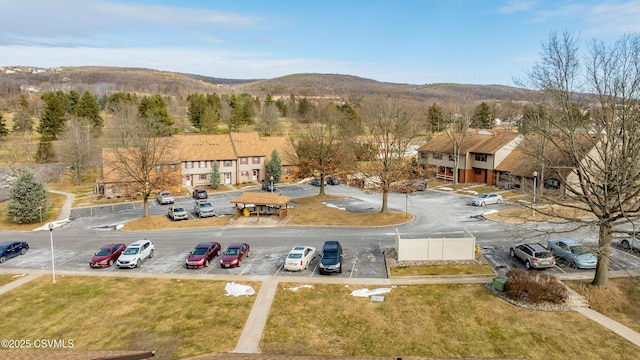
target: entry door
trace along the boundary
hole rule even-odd
[[[254,169],[252,172],[252,181],[258,181],[258,175],[259,171]]]
[[[224,173],[224,182],[226,185],[230,185],[231,183],[231,173]]]

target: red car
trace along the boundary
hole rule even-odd
[[[211,260],[220,254],[221,250],[221,244],[217,242],[205,242],[197,245],[190,253],[188,257],[185,262],[186,268],[192,269],[196,269],[204,267],[208,267]]]
[[[126,245],[121,243],[119,244],[114,243],[112,244],[104,245],[97,251],[89,263],[92,268],[100,268],[109,267],[113,265],[120,256],[125,249],[126,249]]]
[[[220,260],[220,264],[222,268],[229,267],[239,267],[243,258],[249,257],[250,246],[246,243],[234,243],[230,244],[224,252],[222,257]]]

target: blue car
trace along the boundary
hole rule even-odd
[[[0,263],[4,263],[6,260],[16,256],[26,254],[27,250],[29,249],[29,245],[25,242],[6,242],[1,244],[0,245]]]
[[[595,269],[597,264],[597,257],[584,245],[572,239],[552,239],[548,241],[548,248],[557,258],[561,258],[569,263],[570,266],[580,269]]]

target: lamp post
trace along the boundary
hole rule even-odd
[[[534,171],[532,175],[533,175],[533,182],[534,180],[533,187],[533,209],[534,207],[533,213],[534,218],[535,216],[535,206],[536,200],[537,182],[537,178],[538,174],[537,171]]]
[[[55,271],[54,250],[53,243],[53,232],[54,226],[52,222],[49,222],[48,227],[50,231],[50,235],[51,253],[52,275],[52,283],[56,284]]]
[[[270,177],[271,185],[270,183],[271,189],[271,193],[273,193],[274,189],[274,185],[273,180],[274,182],[274,178],[275,177],[271,176]]]

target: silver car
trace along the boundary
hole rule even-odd
[[[158,203],[162,205],[167,204],[173,204],[175,200],[170,191],[159,191],[156,196]]]
[[[502,196],[498,194],[494,193],[486,193],[478,196],[479,197],[474,198],[471,200],[471,204],[477,206],[483,206],[491,204],[500,204],[503,200]]]
[[[196,202],[194,206],[194,211],[200,218],[207,217],[211,217],[215,216],[215,210],[211,202],[207,201],[196,201]]]
[[[188,216],[189,216],[188,212],[184,207],[180,206],[172,206],[168,208],[168,217],[174,221],[181,220],[188,220]]]
[[[516,258],[522,261],[527,269],[531,269],[533,268],[538,269],[554,267],[555,265],[555,258],[549,250],[540,244],[536,243],[519,243],[510,245],[510,253],[511,257]]]

